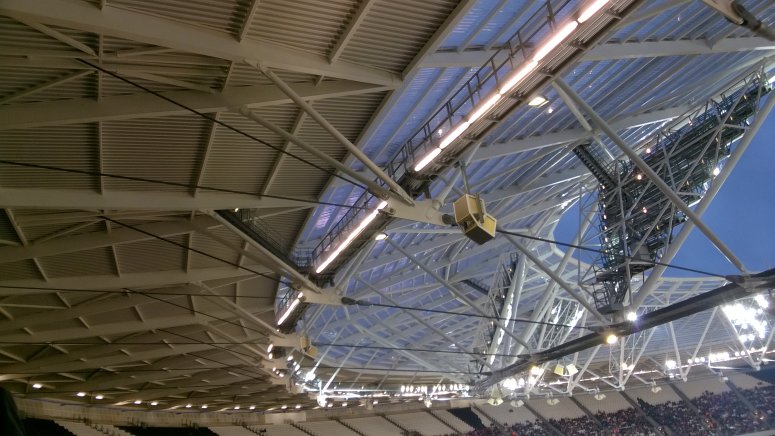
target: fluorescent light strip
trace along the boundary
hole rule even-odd
[[[420,171],[424,168],[431,162],[443,151],[439,148],[434,148],[424,157],[415,165],[414,170],[416,172]]]
[[[537,49],[532,58],[535,63],[541,60],[564,41],[577,27],[579,23],[576,21],[571,21],[561,27],[559,31],[552,36],[543,44]]]
[[[440,155],[443,150],[464,133],[467,128],[483,116],[489,110],[500,101],[502,97],[508,93],[520,83],[532,72],[537,68],[539,62],[562,43],[578,26],[593,16],[607,4],[609,0],[594,0],[589,6],[581,11],[577,20],[571,21],[562,26],[559,31],[546,40],[534,54],[531,61],[525,64],[519,69],[514,71],[501,86],[495,94],[481,101],[479,106],[475,108],[466,118],[466,120],[449,133],[441,142],[438,147],[434,149],[421,159],[414,167],[414,172],[419,172]]]
[[[529,74],[537,67],[537,61],[531,61],[521,67],[513,73],[499,89],[499,93],[503,95],[507,94],[509,92],[525,78]]]
[[[448,134],[441,142],[438,147],[439,149],[443,150],[448,146],[455,140],[472,124],[468,121],[464,121],[454,129],[448,133]]]
[[[302,294],[300,294],[298,298],[294,299],[294,300],[281,317],[277,322],[278,327],[279,326],[283,324],[283,323],[289,316],[292,312],[298,305],[300,303]]]
[[[577,21],[580,23],[583,23],[589,19],[604,7],[608,2],[608,0],[596,0],[585,9],[583,9],[579,16]]]
[[[488,98],[481,101],[479,106],[472,111],[467,118],[469,124],[473,123],[483,116],[487,111],[491,109],[494,105],[498,103],[502,97],[500,93],[496,93]],[[443,149],[445,147],[439,147]]]
[[[364,218],[359,224],[337,248],[327,257],[325,261],[316,268],[316,273],[320,273],[340,254],[377,216],[380,210],[387,206],[387,201],[382,201],[377,207],[377,208]]]

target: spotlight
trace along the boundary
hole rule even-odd
[[[626,319],[631,322],[637,320],[637,313],[634,311],[628,311],[626,315]]]
[[[234,406],[234,410],[240,410],[240,406],[239,405],[235,405],[237,406]]]
[[[572,364],[570,364],[566,366],[566,368],[568,375],[572,376],[579,372],[577,368]]]
[[[135,405],[139,405],[143,402],[140,400],[135,400],[134,403]]]
[[[255,406],[251,405],[249,408],[249,410],[255,410]]]
[[[158,404],[158,402],[157,401],[153,401],[149,404],[152,406],[157,406]]]
[[[38,383],[34,383],[32,386],[32,388],[37,389],[41,389],[43,387],[42,384]]]
[[[201,408],[203,409],[207,409],[208,407],[208,405],[204,404],[206,405],[202,405]]]
[[[606,338],[606,343],[610,345],[613,345],[617,343],[618,339],[618,337],[614,334],[609,334]]]
[[[423,402],[427,409],[432,407],[432,400],[428,397],[426,397],[423,401]],[[502,403],[502,400],[501,401]]]
[[[299,404],[298,403],[295,407],[295,409],[301,409],[302,406]]]
[[[387,238],[387,235],[384,233],[380,233],[382,232],[375,234],[375,240],[379,241],[383,240]]]
[[[529,106],[537,108],[544,106],[548,101],[544,96],[538,95],[529,101],[528,104]]]
[[[192,404],[188,404],[184,407],[187,408],[191,408],[192,406]]]
[[[86,395],[86,393],[84,392],[78,392],[76,395],[79,397],[85,397]]]
[[[95,396],[95,399],[97,400],[101,400],[105,397],[101,394],[99,394]]]

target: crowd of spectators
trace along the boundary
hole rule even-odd
[[[736,393],[732,391],[716,394],[707,391],[689,403],[682,401],[669,401],[665,403],[653,405],[638,398],[639,408],[659,425],[655,428],[642,412],[634,408],[623,409],[615,412],[597,412],[593,417],[585,416],[577,418],[549,419],[546,423],[540,419],[509,425],[494,425],[469,432],[464,436],[547,436],[555,434],[546,425],[552,426],[564,435],[596,436],[611,435],[653,436],[667,434],[666,427],[678,436],[721,436],[736,435],[761,431],[775,427],[775,385],[759,388],[739,391],[749,404],[741,400]]]

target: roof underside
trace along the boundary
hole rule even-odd
[[[293,401],[314,407],[307,395],[293,393],[271,370],[265,346],[282,335],[275,331],[275,301],[283,272],[269,256],[211,214],[220,209],[252,209],[283,250],[313,248],[334,226],[363,189],[334,176],[334,166],[240,113],[240,107],[371,178],[344,145],[294,103],[259,68],[271,69],[346,138],[381,166],[546,2],[511,0],[306,0],[140,1],[14,0],[0,3],[0,242],[0,380],[16,394],[69,401],[98,401],[75,393],[105,394],[104,403],[135,407],[134,400],[157,400],[161,409],[208,402],[211,408],[251,404],[262,410]],[[386,228],[390,241],[371,242],[334,282],[340,294],[374,303],[452,312],[432,313],[384,307],[310,305],[297,330],[318,345],[319,378],[343,386],[356,382],[386,389],[418,383],[471,383],[481,368],[472,355],[484,324],[469,303],[484,308],[502,266],[511,264],[518,247],[501,235],[479,247],[455,229],[398,219]],[[560,76],[634,147],[670,122],[721,91],[731,80],[757,68],[771,71],[775,44],[735,26],[699,1],[645,2]],[[549,103],[539,108],[521,106],[499,121],[472,155],[465,173],[472,192],[481,193],[501,226],[551,239],[561,216],[596,186],[594,178],[568,148],[589,135],[552,85],[537,90]],[[636,365],[630,384],[667,376],[664,362],[740,348],[734,327],[715,311],[701,313],[626,339],[620,356],[612,349],[591,349],[567,359],[599,376],[620,373],[618,364]],[[598,323],[551,275],[589,298],[590,288],[578,280],[595,256],[564,262],[560,246],[524,241],[539,263],[527,261],[516,316],[558,323],[560,314],[580,313],[579,326]],[[523,337],[529,351],[547,348],[585,331],[512,323],[492,368],[510,364]],[[651,311],[723,285],[723,278],[663,278],[645,300],[641,311]],[[465,189],[457,168],[443,170],[429,188],[445,210]],[[744,5],[771,26],[775,21],[775,7],[768,0],[750,0]],[[577,9],[582,2],[551,1],[552,7]],[[607,387],[607,381],[586,381],[575,388]],[[615,144],[601,135],[601,143],[616,153]]]

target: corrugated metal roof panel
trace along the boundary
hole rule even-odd
[[[237,36],[244,22],[251,0],[220,0],[216,2],[205,0],[158,0],[151,2],[140,0],[110,0],[110,5],[123,8],[136,10],[153,15],[184,22],[188,24],[204,27]]]
[[[352,62],[371,65],[391,71],[399,72],[403,70],[422,48],[459,2],[452,0],[438,0],[418,2],[411,0],[375,0],[374,4],[360,26],[342,52],[341,58]]]
[[[150,240],[132,243],[116,245],[116,251],[118,256],[120,273],[128,273],[158,271],[181,270],[185,269],[185,249],[167,242],[159,240]],[[179,244],[185,244],[185,236],[181,235],[166,238]]]
[[[260,3],[247,33],[248,38],[271,41],[290,47],[321,55],[328,55],[348,22],[352,17],[358,4],[358,0],[297,0],[293,2],[289,2],[282,0],[265,0]]]
[[[52,166],[92,172],[98,170],[97,141],[97,130],[95,124],[75,124],[60,126],[41,127],[33,129],[0,131],[0,157],[5,160],[24,163]],[[42,169],[3,165],[0,174],[0,185],[8,187],[27,188],[94,189],[98,184],[95,176]]]
[[[113,257],[112,250],[108,247],[73,252],[52,256],[43,257],[38,259],[46,276],[53,278],[58,277],[97,275],[113,275],[117,273]]]
[[[204,147],[211,123],[195,115],[179,116],[102,122],[102,163],[104,172],[118,175],[145,178],[192,185],[196,180],[197,163]],[[113,178],[104,178],[105,189],[176,191],[189,191],[189,188]]]
[[[243,191],[257,194],[261,192],[279,156],[279,151],[226,128],[217,126],[203,168],[202,185]],[[282,148],[284,143],[282,138],[259,125],[259,124],[236,113],[221,113],[218,118],[225,123],[264,141],[277,148]],[[293,122],[297,115],[298,109],[292,105],[280,105],[254,110],[254,112],[264,117],[277,126],[287,131],[291,130]],[[290,160],[289,155],[284,158]]]
[[[37,268],[31,259],[26,259],[26,260],[4,263],[0,263],[0,277],[4,280],[40,279],[42,278]]]

